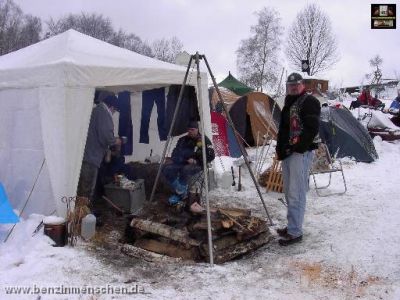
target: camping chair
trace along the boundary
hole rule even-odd
[[[329,150],[326,144],[320,142],[319,147],[316,151],[310,172],[310,174],[313,178],[314,183],[317,195],[321,197],[344,194],[347,190],[347,186],[341,162],[331,157]],[[329,187],[331,183],[332,175],[335,172],[341,172],[342,178],[343,178],[344,190],[343,192],[339,192],[327,194],[322,194],[320,191]],[[316,176],[321,174],[329,174],[329,181],[327,185],[322,186],[318,186]]]
[[[197,173],[191,176],[188,181],[188,191],[190,194],[194,194],[198,195],[200,202],[202,202],[204,193],[205,193],[205,181],[204,170],[202,170]],[[207,169],[209,181],[211,181],[210,175],[213,174],[210,170],[211,166],[208,162],[207,167]],[[209,183],[209,187],[210,189],[210,185]],[[202,204],[204,203],[199,203]]]

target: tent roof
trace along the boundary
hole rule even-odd
[[[0,88],[10,87],[43,86],[98,86],[154,84],[181,84],[183,80],[184,67],[164,62],[144,56],[126,49],[115,46],[83,34],[71,29],[63,33],[27,47],[0,57]]]
[[[251,92],[254,90],[238,80],[237,80],[234,76],[233,77],[229,71],[229,75],[222,81],[217,85],[220,86],[227,88],[236,94],[240,96],[242,96],[249,92]]]

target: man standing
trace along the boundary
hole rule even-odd
[[[305,87],[302,76],[297,73],[291,73],[287,80],[287,94],[282,112],[277,141],[276,151],[278,159],[282,161],[282,171],[285,197],[288,205],[287,218],[287,227],[278,229],[277,232],[281,238],[278,244],[285,246],[301,241],[303,233],[302,228],[304,218],[306,202],[306,192],[308,191],[309,179],[309,173],[313,158],[313,150],[318,148],[318,142],[319,122],[321,107],[319,102],[314,96],[306,94]]]
[[[91,200],[95,188],[98,170],[109,146],[114,145],[121,145],[121,140],[114,137],[114,126],[112,116],[116,110],[117,104],[117,99],[114,94],[107,92],[101,92],[99,96],[100,103],[95,107],[93,109],[91,116],[86,143],[77,192],[77,196],[85,197]]]
[[[176,204],[185,198],[187,193],[188,183],[189,178],[203,169],[202,152],[202,142],[201,135],[199,132],[197,121],[191,121],[188,125],[187,134],[179,139],[176,146],[173,151],[171,157],[172,163],[164,165],[163,173],[171,187],[176,193],[169,198],[169,204],[173,205]],[[215,159],[215,153],[209,138],[205,135],[206,149],[206,159],[208,163]]]

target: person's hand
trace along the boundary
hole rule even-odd
[[[115,145],[121,146],[122,142],[121,138],[117,137],[115,143]]]
[[[197,162],[195,159],[191,158],[190,158],[187,160],[188,164],[196,164]]]

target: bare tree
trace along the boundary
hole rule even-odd
[[[69,29],[74,29],[80,32],[123,48],[148,56],[152,57],[154,56],[150,47],[147,43],[142,41],[136,34],[129,34],[120,29],[117,31],[114,30],[111,20],[103,15],[93,14],[88,14],[83,12],[77,15],[71,14],[64,17],[56,21],[51,18],[47,23],[49,31],[45,37],[49,37],[63,32]]]
[[[281,37],[283,30],[279,13],[270,8],[263,8],[261,11],[257,12],[258,18],[257,24],[251,27],[251,36],[247,39],[242,40],[237,51],[237,66],[240,79],[249,86],[261,91],[265,88],[271,89],[275,87],[279,76],[278,50],[281,44]]]
[[[370,59],[369,62],[371,67],[379,69],[379,66],[383,63],[383,59],[378,55],[376,55],[376,56]]]
[[[383,62],[383,59],[378,55],[376,55],[376,56],[370,59],[369,62],[370,66],[375,69],[370,73],[368,73],[364,76],[368,79],[371,79],[370,84],[381,84],[382,74],[382,70],[381,72],[380,66]]]
[[[155,55],[153,55],[151,47],[145,42],[140,39],[141,38],[134,34],[128,34],[123,31],[121,29],[117,32],[115,32],[110,42],[112,44],[141,54],[147,56],[152,57]]]
[[[315,4],[309,4],[299,14],[298,12],[296,19],[290,27],[287,41],[286,54],[289,61],[296,70],[301,70],[301,60],[309,60],[310,70],[309,75],[313,75],[328,70],[337,62],[339,58],[336,39],[332,31],[331,24],[328,16],[320,10],[320,8]]]
[[[70,29],[74,29],[82,33],[89,35],[93,37],[107,42],[111,41],[114,35],[114,31],[111,20],[103,15],[94,14],[88,14],[83,12],[80,14],[70,14],[56,21],[51,18],[47,22],[49,33],[48,31],[47,37],[51,36],[56,35]]]
[[[41,22],[39,18],[28,15],[24,15],[21,9],[11,0],[0,0],[0,55],[2,55],[19,49],[39,41],[40,40],[41,26]]]
[[[182,51],[183,45],[181,41],[176,37],[173,37],[169,39],[164,39],[166,38],[155,40],[152,44],[152,50],[154,57],[160,60],[172,63],[174,63],[177,55],[178,54]]]
[[[25,47],[32,44],[36,43],[41,40],[42,24],[41,19],[30,15],[26,15],[24,19],[23,26],[22,24],[20,35],[20,41],[19,48]]]

